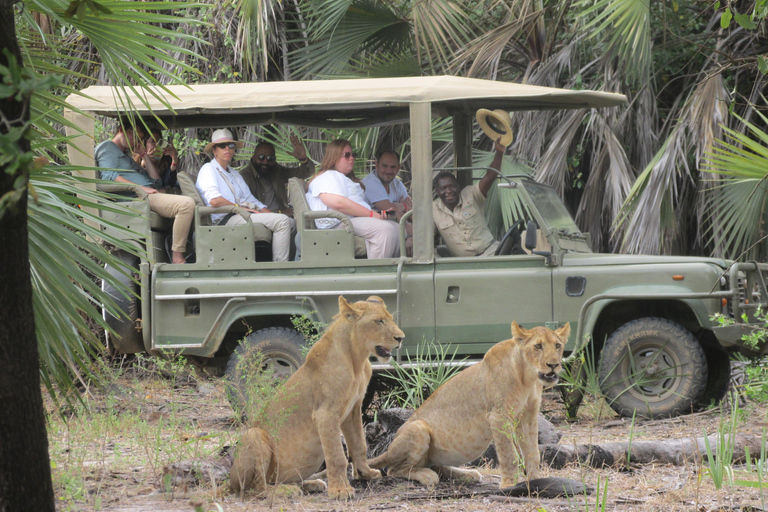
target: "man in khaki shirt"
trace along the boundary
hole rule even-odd
[[[483,210],[488,193],[497,176],[493,170],[489,170],[478,183],[459,190],[458,180],[450,172],[440,173],[436,178],[435,190],[438,197],[433,202],[433,217],[436,228],[452,256],[486,256],[495,254],[498,243],[489,230]],[[495,144],[495,157],[489,168],[500,170],[505,147],[497,140]]]

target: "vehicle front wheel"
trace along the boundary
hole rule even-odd
[[[705,353],[693,334],[678,324],[665,319],[649,317],[628,322],[610,336],[601,352],[599,374],[601,391],[612,408],[621,415],[630,417],[635,413],[639,416],[650,418],[670,417],[691,411],[694,403],[706,387],[708,373]]]
[[[233,408],[243,416],[250,416],[249,412],[258,407],[274,389],[274,383],[284,381],[301,366],[304,361],[302,352],[303,336],[295,330],[281,327],[273,327],[254,332],[245,337],[232,353],[227,364],[225,375],[227,381],[228,397]]]

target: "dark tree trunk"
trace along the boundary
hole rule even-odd
[[[0,512],[35,511],[55,511],[48,452],[48,444],[40,385],[37,343],[35,335],[28,251],[27,212],[27,193],[14,207],[8,208],[0,220]],[[7,48],[20,62],[19,48],[15,36],[13,0],[0,0],[0,63],[6,66],[7,60],[2,51]],[[0,109],[7,120],[17,120],[22,114],[22,103],[10,100],[0,100]],[[18,174],[7,175],[4,168],[0,168],[0,197],[12,190]],[[29,142],[23,139],[20,144],[22,151],[29,151]],[[0,121],[0,133],[7,133],[8,126]]]

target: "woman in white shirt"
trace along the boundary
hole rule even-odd
[[[349,177],[353,175],[354,157],[350,142],[343,139],[337,139],[328,144],[319,171],[310,182],[306,196],[310,208],[314,211],[334,210],[348,215],[354,228],[354,234],[365,239],[367,255],[368,259],[391,258],[399,254],[399,237],[398,224],[388,220],[386,212],[376,213],[365,200],[362,187]],[[336,219],[316,219],[316,226],[320,229],[330,229],[340,227],[341,223]]]

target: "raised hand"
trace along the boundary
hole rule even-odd
[[[290,138],[291,143],[293,147],[293,151],[288,153],[290,155],[297,159],[297,160],[302,161],[307,159],[306,150],[302,141],[299,137],[294,134],[292,134]]]

